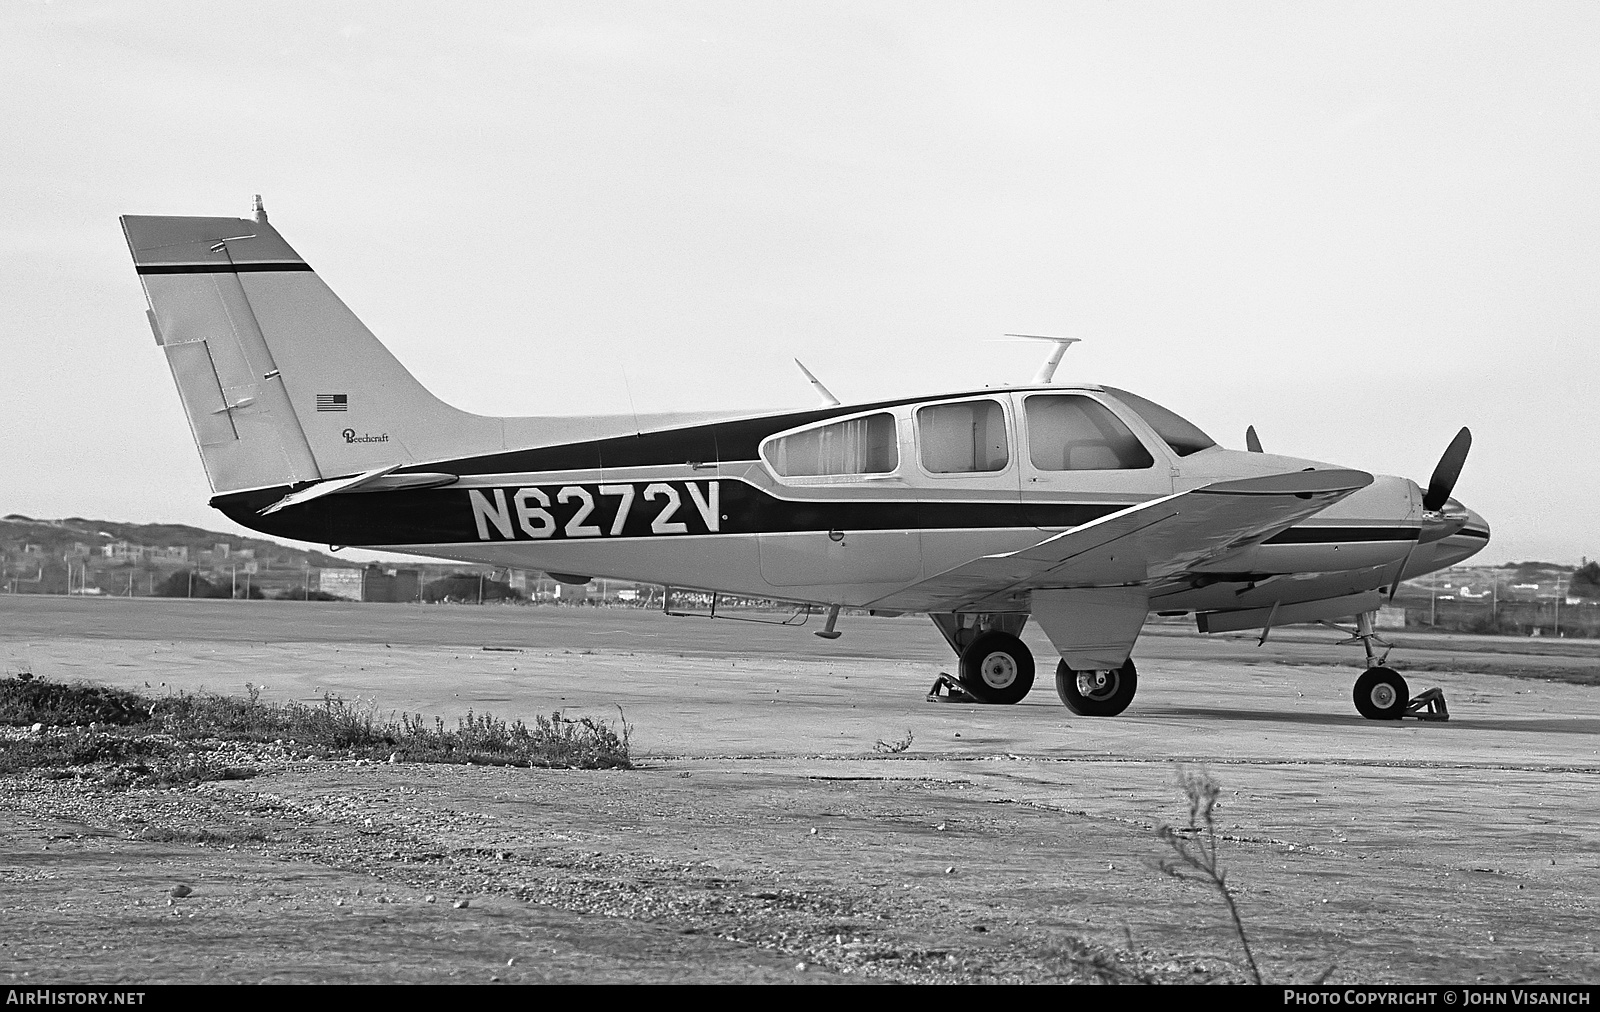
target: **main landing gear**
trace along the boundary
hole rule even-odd
[[[930,700],[995,704],[1016,704],[1028,694],[1035,680],[1035,663],[1032,653],[1019,637],[1028,618],[1026,614],[934,613],[930,616],[959,658],[958,676],[941,673],[927,695]],[[1126,710],[1137,691],[1137,672],[1131,657],[1116,669],[1076,671],[1068,667],[1064,660],[1057,665],[1055,680],[1058,696],[1073,713],[1083,716],[1114,716]]]
[[[1019,637],[1028,616],[1024,614],[984,614],[932,614],[934,622],[959,657],[958,677],[941,674],[928,697],[996,704],[1014,704],[1022,700],[1032,688],[1035,672],[1033,655]],[[948,696],[939,695],[942,689]]]
[[[1119,669],[1075,671],[1068,666],[1065,660],[1059,661],[1056,672],[1056,689],[1061,700],[1073,713],[1083,716],[1114,716],[1123,712],[1130,704],[1137,690],[1137,671],[1130,656]]]
[[[1031,689],[1034,679],[1034,661],[1030,650],[1018,637],[1002,631],[990,631],[977,636],[961,654],[959,665],[959,681],[971,694],[988,703],[1013,704],[1024,698]]]
[[[1358,614],[1354,631],[1329,623],[1323,623],[1352,634],[1344,643],[1360,643],[1364,648],[1368,667],[1356,680],[1353,690],[1354,706],[1363,717],[1373,720],[1398,720],[1409,714],[1423,720],[1441,721],[1448,720],[1448,711],[1442,691],[1433,687],[1411,698],[1406,680],[1395,670],[1386,665],[1391,646],[1375,633],[1373,620],[1374,612]],[[1374,644],[1384,648],[1381,656],[1374,650]]]

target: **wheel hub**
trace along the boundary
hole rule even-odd
[[[980,664],[979,669],[985,685],[995,689],[1003,689],[1009,687],[1016,679],[1018,670],[1016,660],[1007,653],[995,652],[986,656]]]
[[[1105,699],[1115,694],[1117,686],[1116,672],[1105,670],[1077,671],[1077,687],[1080,694],[1087,698],[1096,700]]]
[[[1374,706],[1383,710],[1391,709],[1396,703],[1398,695],[1394,687],[1387,683],[1381,682],[1371,687],[1370,698]]]

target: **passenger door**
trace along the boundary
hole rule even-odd
[[[1152,450],[1110,406],[1086,391],[1016,393],[1015,397],[1020,443],[1018,478],[1022,509],[1029,523],[1038,528],[1054,531],[1075,527],[1132,504],[1172,492],[1166,453]]]

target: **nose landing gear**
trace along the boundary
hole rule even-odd
[[[1356,681],[1353,691],[1354,704],[1363,717],[1375,720],[1397,720],[1405,715],[1410,700],[1408,687],[1403,677],[1393,670],[1384,666],[1375,666],[1367,669]]]
[[[1376,634],[1374,627],[1374,612],[1358,614],[1356,626],[1353,630],[1327,622],[1321,623],[1351,634],[1341,645],[1359,642],[1364,648],[1368,667],[1356,680],[1353,690],[1353,699],[1356,709],[1363,717],[1373,720],[1399,720],[1409,714],[1423,720],[1448,721],[1448,711],[1442,691],[1435,686],[1411,698],[1406,680],[1398,672],[1387,666],[1387,659],[1392,646]],[[1378,655],[1373,644],[1383,647],[1383,653]]]

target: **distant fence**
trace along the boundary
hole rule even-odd
[[[1600,601],[1569,604],[1564,601],[1495,600],[1488,598],[1481,600],[1404,601],[1407,628],[1434,628],[1444,631],[1530,636],[1557,636],[1569,638],[1600,638]]]

